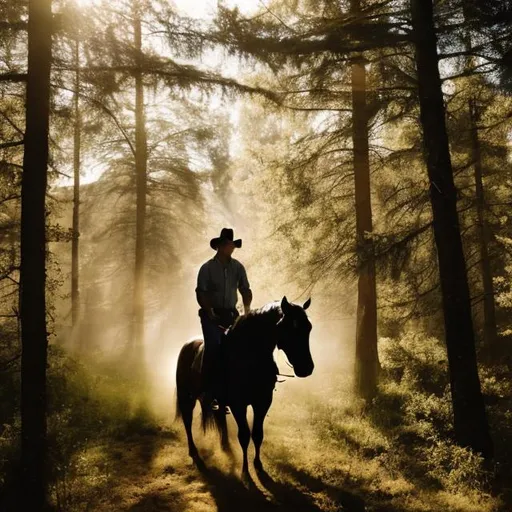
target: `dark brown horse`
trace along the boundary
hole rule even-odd
[[[251,434],[247,420],[247,406],[252,406],[254,414],[252,434],[256,454],[254,464],[257,471],[263,471],[260,455],[260,449],[263,439],[263,428],[264,420],[272,402],[277,370],[273,355],[276,346],[285,352],[288,360],[298,377],[307,377],[313,372],[314,366],[309,347],[309,337],[312,326],[305,312],[311,303],[310,299],[302,306],[289,303],[285,296],[281,302],[274,302],[238,318],[223,341],[222,354],[222,366],[225,390],[221,405],[229,405],[238,426],[238,438],[243,451],[243,461],[242,476],[248,476],[248,466],[247,451]],[[203,344],[203,340],[194,340],[185,344],[180,352],[177,367],[177,413],[182,417],[187,435],[190,456],[196,461],[200,460],[192,435],[192,421],[193,409],[201,393],[200,378]],[[223,449],[229,449],[226,420],[222,406],[218,412],[211,411],[207,404],[201,403],[203,427],[214,424],[220,433]]]

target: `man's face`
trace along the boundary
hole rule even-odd
[[[234,242],[228,240],[223,242],[219,245],[218,252],[227,257],[231,256],[235,248]]]

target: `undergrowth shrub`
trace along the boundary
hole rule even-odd
[[[389,431],[389,435],[395,438],[395,449],[401,450],[416,462],[419,472],[425,472],[425,482],[435,482],[437,486],[453,493],[464,493],[470,491],[484,491],[487,482],[483,459],[469,449],[458,446],[452,440],[453,419],[446,353],[445,348],[441,342],[435,338],[421,335],[421,333],[410,333],[400,338],[394,339],[388,338],[380,340],[381,360],[384,378],[380,390],[380,395],[376,400],[374,406],[381,408],[381,402],[389,403],[388,395],[401,397],[400,407],[401,421],[394,424],[394,429]],[[410,465],[410,458],[403,466]]]
[[[425,456],[426,465],[428,468],[427,474],[443,484],[444,489],[453,492],[464,492],[467,490],[483,490],[487,482],[487,474],[484,469],[482,457],[468,449],[459,446],[448,440],[442,439],[434,441],[433,445],[422,447],[421,451]]]
[[[94,362],[86,359],[80,360],[71,356],[59,346],[50,345],[48,356],[47,387],[48,413],[47,417],[48,433],[49,479],[51,496],[58,510],[85,510],[90,502],[109,482],[113,456],[109,448],[112,443],[132,436],[155,434],[160,430],[156,419],[148,407],[148,390],[143,383],[120,370],[116,362]],[[15,475],[19,459],[20,423],[19,397],[13,396],[12,403],[17,404],[11,414],[11,418],[0,427],[0,484],[4,484],[9,475]],[[9,482],[14,485],[12,477]]]
[[[382,372],[378,396],[369,404],[356,400],[342,410],[331,403],[316,405],[311,419],[319,435],[320,442],[332,442],[373,467],[376,461],[387,477],[382,476],[385,488],[389,483],[389,478],[403,482],[399,487],[406,490],[412,486],[420,492],[442,491],[454,496],[470,496],[484,497],[488,484],[483,458],[469,450],[455,444],[452,438],[453,425],[451,400],[446,353],[444,346],[439,340],[416,333],[409,333],[402,337],[381,339],[379,347]],[[498,388],[498,383],[489,377],[484,386]]]
[[[438,339],[411,332],[399,338],[380,338],[379,343],[379,355],[384,375],[397,382],[403,383],[409,388],[429,392],[440,396],[444,394],[448,383],[448,371],[446,349]]]

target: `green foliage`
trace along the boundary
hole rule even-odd
[[[159,431],[158,422],[147,406],[149,395],[143,384],[128,376],[116,362],[100,365],[88,359],[80,361],[71,357],[58,347],[50,346],[50,368],[48,378],[49,407],[48,428],[52,492],[60,510],[74,510],[75,506],[80,508],[97,493],[104,491],[111,478],[110,470],[112,454],[109,447],[114,440],[146,435],[156,435]]]
[[[50,459],[49,463],[52,494],[60,510],[74,510],[74,506],[82,505],[96,493],[101,492],[109,482],[111,461],[110,444],[117,439],[124,440],[131,437],[158,434],[161,430],[155,417],[147,406],[149,396],[145,387],[119,369],[119,363],[111,363],[92,367],[92,361],[80,361],[71,357],[59,347],[50,344],[48,382],[48,438]],[[4,413],[2,419],[3,425],[0,436],[0,482],[4,483],[16,466],[18,457],[20,429],[18,405],[7,417]],[[0,396],[1,404],[11,403],[6,396]],[[17,397],[19,389],[10,389],[10,393]],[[3,384],[1,390],[7,393],[9,388]]]
[[[443,395],[446,389],[448,372],[447,367],[446,350],[443,344],[436,338],[427,336],[423,333],[409,332],[398,338],[381,338],[379,347],[383,371],[395,382],[404,382],[408,388],[429,390],[439,396]]]
[[[452,420],[450,399],[447,379],[446,356],[444,348],[437,339],[416,333],[406,335],[398,339],[381,339],[382,359],[382,366],[387,378],[382,387],[382,396],[375,401],[376,413],[373,409],[370,414],[384,415],[391,409],[401,414],[400,422],[394,425],[390,432],[396,441],[396,449],[405,451],[410,457],[415,459],[420,471],[434,482],[449,492],[462,494],[477,489],[483,494],[488,489],[489,475],[482,458],[468,449],[457,445],[451,439]],[[491,389],[499,386],[496,378],[489,380],[484,377],[482,381],[484,394],[488,395]],[[391,391],[401,397],[400,403],[394,406],[386,399]]]
[[[439,440],[429,448],[427,448],[422,452],[427,461],[428,470],[427,474],[438,481],[443,483],[444,488],[449,491],[463,493],[469,490],[473,490],[477,489],[483,491],[487,488],[488,473],[485,471],[482,457],[475,454],[467,449],[445,440]]]
[[[495,476],[481,457],[468,449],[457,445],[452,439],[451,406],[446,371],[441,375],[439,368],[440,361],[445,364],[444,349],[439,341],[426,335],[409,335],[399,338],[381,340],[381,359],[383,375],[378,395],[371,404],[359,403],[341,391],[348,385],[338,377],[330,385],[337,393],[314,395],[308,403],[312,425],[316,433],[315,446],[308,440],[307,468],[324,482],[343,482],[343,490],[359,493],[369,508],[396,510],[460,511],[501,510],[501,499],[489,496]],[[499,423],[504,446],[512,435],[506,421],[507,404],[499,404],[500,414],[493,410],[491,421],[495,429]],[[498,389],[507,396],[503,386],[506,382],[500,378],[488,381],[485,375],[482,380],[485,394],[495,394]],[[507,451],[498,458],[505,461],[509,455]],[[505,471],[501,477],[506,480]]]

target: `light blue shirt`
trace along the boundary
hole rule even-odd
[[[211,300],[212,308],[218,308],[235,309],[238,300],[237,289],[241,292],[250,290],[250,286],[244,266],[237,260],[233,258],[225,265],[215,256],[201,266],[198,274],[196,292],[208,293]]]

